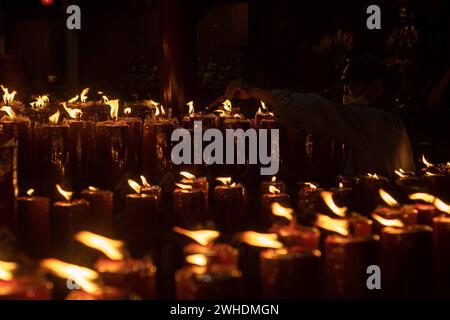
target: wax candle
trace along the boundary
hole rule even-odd
[[[50,224],[49,219],[50,199],[46,197],[33,196],[34,189],[27,190],[27,196],[17,198],[18,213],[17,218],[17,234],[20,246],[24,250],[26,254],[32,258],[39,259],[48,256],[50,243]]]
[[[256,216],[250,217],[247,210],[247,199],[246,190],[240,183],[232,183],[231,178],[227,177],[225,178],[217,178],[222,184],[215,187],[214,192],[214,219],[220,231],[225,234],[230,235],[236,232],[244,230],[250,223],[255,222]]]
[[[15,211],[16,209],[15,198],[18,193],[17,178],[17,143],[15,139],[6,136],[0,133],[0,212],[0,225],[5,225],[13,230],[15,229],[16,218]]]
[[[88,177],[90,178],[94,171],[93,163],[95,155],[95,150],[93,142],[95,138],[95,123],[92,121],[86,121],[77,119],[79,116],[78,111],[82,112],[78,109],[72,109],[65,107],[66,110],[73,119],[68,121],[69,126],[70,166],[71,180],[76,190],[81,190],[83,186],[87,185],[90,181],[88,181]]]
[[[404,225],[413,225],[417,224],[418,220],[417,210],[415,210],[414,206],[410,205],[403,205],[400,207],[393,208],[391,207],[378,207],[374,212],[374,214],[385,219],[391,220],[396,219],[400,220]],[[383,227],[383,223],[376,220],[374,222],[374,233],[380,234]]]
[[[122,221],[124,234],[130,244],[130,248],[137,254],[141,255],[146,253],[155,243],[156,237],[162,230],[164,226],[160,210],[160,198],[152,194],[142,193],[142,187],[136,182],[130,179],[128,181],[130,186],[136,193],[126,194],[124,214]]]
[[[132,293],[137,293],[143,299],[156,299],[156,293],[155,279],[156,275],[156,268],[151,259],[138,259],[130,258],[123,241],[108,238],[87,231],[83,231],[75,234],[75,239],[85,245],[91,248],[102,252],[104,256],[100,257],[95,264],[94,268],[100,275],[105,285],[125,289]]]
[[[190,185],[194,188],[200,189],[202,190],[204,194],[205,204],[205,210],[209,210],[209,185],[208,181],[206,177],[197,177],[189,172],[183,171],[179,173],[183,178],[181,181],[182,184],[186,184]]]
[[[260,255],[261,263],[261,295],[262,299],[276,300],[287,299],[293,300],[304,299],[316,299],[320,297],[321,263],[321,254],[319,250],[310,251],[306,251],[282,248],[284,249],[269,249],[262,251]]]
[[[90,218],[91,230],[99,232],[106,232],[111,231],[114,223],[113,208],[113,193],[108,190],[101,190],[98,188],[91,186],[81,192],[81,198],[89,202],[90,210]]]
[[[279,190],[280,190],[281,193],[285,193],[286,191],[286,185],[281,181],[277,180],[275,176],[273,177],[272,177],[270,181],[263,181],[261,182],[260,191],[261,196],[265,194],[270,193],[270,186],[272,186]]]
[[[382,293],[384,297],[405,299],[412,298],[429,298],[432,284],[432,230],[430,227],[421,225],[412,225],[401,227],[386,227],[382,229],[381,240],[381,268],[383,275],[384,288]]]
[[[174,219],[174,224],[191,229],[197,229],[202,227],[207,222],[209,217],[204,207],[205,200],[204,199],[204,192],[200,189],[194,188],[190,185],[178,183],[172,194]]]
[[[284,204],[288,204],[290,199],[289,195],[285,193],[273,186],[269,186],[269,193],[264,194],[262,197],[261,217],[262,222],[262,226],[268,227],[272,226],[273,218],[271,206],[274,202],[278,202]]]
[[[333,194],[333,196],[334,200],[338,206],[345,206],[349,208],[349,210],[351,210],[355,209],[355,200],[356,202],[355,192],[353,188],[349,187],[345,187],[343,183],[340,183],[338,187],[329,189]]]
[[[41,194],[55,198],[57,196],[53,186],[60,181],[64,181],[68,178],[69,170],[69,127],[67,123],[60,123],[60,112],[59,110],[49,118],[49,122],[35,127],[34,134],[34,143],[36,150],[36,165],[35,169],[37,186]]]
[[[162,118],[157,120],[148,120],[144,123],[143,144],[143,166],[145,174],[155,178],[158,181],[162,179],[164,175],[172,169],[171,152],[171,136],[172,132],[175,128],[175,125],[173,121],[169,119],[164,119]]]
[[[434,283],[434,287],[436,291],[436,297],[448,299],[450,296],[450,275],[448,271],[450,270],[450,255],[448,254],[450,249],[450,217],[447,215],[444,215],[433,218],[433,245]]]
[[[369,215],[382,201],[379,195],[379,189],[385,188],[388,183],[388,179],[380,176],[376,174],[368,174],[361,176],[357,177],[356,182],[355,188],[357,200],[356,207],[356,211],[364,215]]]
[[[53,255],[67,259],[73,259],[77,249],[76,245],[73,241],[73,237],[75,233],[88,227],[89,223],[89,203],[85,200],[82,199],[72,200],[72,192],[66,191],[57,184],[57,190],[64,196],[65,200],[56,202],[52,205],[50,213],[50,223],[51,247]]]
[[[297,208],[299,216],[299,221],[309,222],[310,219],[316,212],[321,211],[322,203],[320,193],[324,190],[318,187],[318,183],[314,182],[297,182],[296,186],[297,188]]]
[[[268,111],[264,103],[264,102],[261,101],[261,106],[255,115],[255,127],[258,128],[261,126],[261,122],[264,120],[274,120],[274,115],[273,113]]]
[[[32,128],[30,120],[26,117],[16,115],[10,107],[2,107],[0,110],[8,110],[8,116],[5,116],[0,119],[0,127],[2,132],[7,136],[16,138],[18,143],[17,165],[18,171],[18,185],[21,190],[28,189],[31,185],[29,181],[32,177],[32,163],[27,156],[32,153]]]
[[[189,107],[189,114],[184,117],[182,122],[184,127],[188,129],[193,129],[194,127],[194,122],[197,121],[201,121],[202,123],[202,128],[207,129],[212,128],[216,128],[218,124],[218,120],[217,116],[213,114],[209,114],[199,113],[195,112],[193,103],[192,101],[187,104]]]
[[[129,153],[128,157],[129,165],[130,170],[137,171],[141,167],[142,159],[143,130],[143,127],[141,119],[136,117],[130,117],[131,108],[126,108],[124,111],[124,117],[118,119],[126,123],[129,127]]]

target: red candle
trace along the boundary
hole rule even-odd
[[[137,192],[135,193],[126,195],[123,222],[124,233],[128,239],[130,244],[130,248],[140,255],[145,254],[155,243],[156,237],[162,230],[164,225],[159,206],[160,206],[160,198],[152,194],[142,193],[142,188],[134,181],[129,179],[128,182],[131,187]]]
[[[269,186],[269,193],[264,194],[262,197],[262,205],[261,209],[262,209],[261,215],[262,221],[262,225],[266,227],[270,227],[273,221],[273,217],[271,205],[276,202],[284,204],[288,204],[290,198],[288,194],[282,192],[274,186]]]
[[[261,122],[264,120],[274,120],[274,115],[273,113],[268,111],[265,107],[265,106],[261,109],[260,107],[257,113],[255,115],[255,127],[258,128],[261,126]]]
[[[0,225],[5,225],[14,230],[16,221],[15,210],[15,198],[18,193],[17,178],[17,170],[16,166],[17,160],[17,144],[15,140],[0,134],[0,166],[3,170],[0,170]]]
[[[375,174],[367,174],[357,178],[355,188],[357,200],[356,207],[356,211],[364,215],[368,215],[375,210],[378,205],[383,202],[379,196],[379,190],[385,187],[389,182],[387,178],[382,177]]]
[[[143,168],[146,175],[150,176],[159,181],[172,169],[171,152],[172,145],[171,140],[171,135],[175,127],[174,121],[171,119],[160,117],[159,118],[148,120],[144,123],[143,138]]]
[[[129,166],[132,171],[137,171],[141,167],[142,159],[143,130],[143,127],[141,119],[136,117],[130,117],[131,108],[124,109],[125,117],[118,119],[121,121],[126,123],[129,127],[129,154],[128,156]]]
[[[381,240],[381,266],[384,288],[382,293],[384,297],[405,299],[412,298],[429,298],[432,284],[432,230],[430,227],[421,225],[411,225],[403,227],[386,227],[382,229]]]
[[[417,210],[415,210],[414,206],[410,205],[402,205],[404,206],[394,208],[392,207],[379,207],[375,210],[373,215],[379,216],[379,217],[390,220],[397,219],[401,221],[405,225],[413,225],[417,224],[418,218],[417,214]],[[381,234],[381,231],[384,226],[382,222],[380,222],[375,218],[374,225],[374,233]]]
[[[113,210],[113,193],[108,190],[101,190],[95,187],[91,186],[81,192],[81,198],[89,202],[90,210],[90,222],[93,230],[99,232],[106,232],[111,231],[114,223]]]
[[[178,188],[174,190],[172,195],[174,218],[174,224],[191,229],[201,229],[209,219],[204,207],[204,192],[200,189],[194,188],[190,185],[184,184],[176,184]]]
[[[314,182],[297,182],[296,186],[298,191],[297,196],[297,208],[299,215],[300,222],[301,221],[309,222],[309,218],[317,212],[322,211],[320,210],[323,206],[322,201],[320,194],[324,189],[318,187],[318,183]]]
[[[236,232],[244,230],[252,221],[257,220],[249,217],[247,210],[247,202],[246,189],[241,184],[231,183],[231,178],[216,178],[224,184],[215,187],[214,192],[214,219],[220,231],[225,234],[230,235]]]
[[[189,172],[183,171],[179,173],[183,178],[181,181],[182,184],[186,184],[190,185],[194,188],[200,189],[203,191],[205,200],[205,210],[208,210],[209,204],[209,185],[208,181],[206,177],[197,177]]]
[[[450,217],[447,215],[444,215],[433,218],[433,251],[434,273],[434,281],[436,293],[438,298],[443,298],[448,299],[450,296],[450,275],[448,271],[450,270]]]
[[[287,224],[282,224],[276,223],[270,228],[269,232],[278,234],[281,242],[287,247],[294,247],[301,248],[305,251],[311,251],[319,249],[320,235],[320,231],[315,228],[299,225],[294,222]]]
[[[50,223],[51,245],[53,255],[67,259],[71,259],[74,258],[77,249],[73,241],[73,235],[77,232],[87,228],[89,224],[89,203],[85,200],[81,199],[77,200],[71,200],[72,193],[64,190],[58,185],[57,186],[58,191],[65,197],[65,201],[57,201],[52,206],[50,214]]]
[[[48,256],[50,243],[50,226],[49,219],[50,199],[46,197],[33,196],[34,189],[32,189],[27,192],[27,196],[18,198],[17,201],[18,210],[17,229],[18,240],[22,249],[32,258],[39,259]]]

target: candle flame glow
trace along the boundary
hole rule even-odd
[[[409,199],[412,200],[421,200],[428,203],[433,204],[436,198],[436,197],[430,194],[426,193],[415,193],[410,195],[409,194]]]
[[[44,96],[39,96],[37,97],[35,102],[31,102],[30,104],[32,107],[33,108],[41,108],[45,106],[46,105],[44,104],[49,102],[49,98],[48,95],[42,95]]]
[[[129,107],[128,107],[124,109],[124,114],[128,116],[131,114],[132,109]]]
[[[176,186],[181,189],[185,191],[187,191],[192,190],[192,186],[190,185],[179,183],[175,183]]]
[[[99,191],[99,188],[92,186],[90,186],[87,188],[91,191],[95,192]]]
[[[339,207],[334,201],[332,192],[324,191],[320,192],[321,197],[331,211],[335,214],[341,217],[345,217],[348,209],[347,207]]]
[[[141,175],[140,178],[143,186],[145,187],[149,187],[151,186],[148,182],[145,176]]]
[[[290,221],[291,221],[294,219],[293,214],[293,209],[282,206],[277,202],[275,202],[271,204],[271,208],[272,212],[275,216],[283,217]]]
[[[223,108],[226,112],[230,113],[232,110],[232,105],[231,101],[227,99],[227,100],[223,102]]]
[[[140,185],[135,181],[131,179],[128,179],[128,183],[131,188],[137,193],[139,194],[141,193],[141,189],[142,189]]]
[[[399,219],[387,219],[382,217],[377,214],[373,214],[375,213],[371,214],[372,218],[384,226],[393,227],[400,227],[400,228],[404,226],[404,223]]]
[[[17,93],[14,89],[10,94],[8,89],[2,85],[0,85],[0,86],[3,91],[4,92],[3,97],[4,104],[9,105],[13,102],[14,98]]]
[[[26,194],[31,197],[33,195],[35,191],[34,189],[30,189],[28,190],[27,190]]]
[[[207,266],[208,262],[208,258],[203,254],[192,254],[194,255],[190,255],[186,256],[186,262],[196,266],[203,267]]]
[[[391,207],[397,207],[399,206],[399,202],[397,200],[384,190],[383,189],[379,189],[379,194],[380,196],[385,202],[387,204]]]
[[[241,234],[241,241],[251,246],[266,248],[279,249],[283,248],[283,244],[278,240],[278,235],[274,233],[260,233],[252,231],[246,231]]]
[[[0,108],[0,112],[1,111],[7,112],[6,113],[10,119],[12,119],[16,118],[16,114],[10,106],[4,106]]]
[[[209,245],[216,239],[220,236],[220,232],[213,230],[206,230],[190,231],[177,226],[176,225],[173,229],[173,230],[178,233],[186,236],[192,239],[198,243],[203,246],[207,246]]]
[[[276,187],[272,185],[270,185],[269,188],[269,192],[272,194],[277,195],[281,193],[280,189],[279,189]]]
[[[48,258],[50,259],[45,259],[40,262],[40,265],[44,268],[48,270],[57,276],[64,279],[70,279],[77,283],[82,289],[88,293],[95,293],[100,292],[101,288],[97,283],[93,282],[99,278],[99,274],[95,271],[91,269],[64,262],[53,258]]]
[[[315,225],[320,228],[337,233],[344,236],[348,236],[350,234],[348,221],[343,219],[334,219],[326,215],[321,214],[317,214],[317,218],[315,222]]]
[[[60,114],[59,109],[58,111],[48,118],[50,123],[55,124],[57,124],[59,120]]]
[[[0,261],[0,280],[9,281],[13,279],[13,272],[17,269],[18,265],[16,263],[12,262],[10,262]]]
[[[273,176],[271,179],[272,184],[273,183],[276,182],[276,176]]]
[[[73,192],[67,191],[63,189],[62,188],[58,183],[56,186],[56,188],[61,195],[68,201],[71,201],[73,194]]]
[[[195,111],[194,107],[194,103],[195,102],[191,101],[187,103],[188,108],[189,106],[188,113],[189,114],[193,114]]]
[[[119,99],[114,99],[116,100],[110,100],[106,103],[110,106],[110,113],[111,119],[115,121],[118,117],[119,103]]]
[[[427,168],[433,167],[435,165],[433,164],[428,161],[427,160],[425,157],[424,153],[422,156],[422,159],[421,159],[423,163],[424,163]]]
[[[189,181],[194,181],[196,178],[196,176],[186,171],[182,171],[181,173],[180,171],[180,174],[183,178],[188,180]]]
[[[101,252],[111,260],[120,260],[124,259],[124,242],[119,240],[115,240],[86,231],[82,231],[75,234],[74,238],[78,241],[87,246]]]
[[[69,108],[67,107],[65,102],[62,103],[62,104],[64,108],[69,115],[72,119],[76,119],[80,117],[82,115],[82,111],[79,109],[75,109]]]
[[[436,198],[436,200],[434,202],[434,206],[439,210],[446,213],[446,214],[450,214],[450,205],[449,205],[438,198]]]
[[[220,182],[224,185],[230,185],[232,180],[231,177],[221,177],[214,179]]]
[[[83,89],[80,95],[80,101],[83,103],[85,103],[87,99],[87,93],[88,93],[90,89],[88,88],[84,88],[86,89]]]

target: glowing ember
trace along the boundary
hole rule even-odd
[[[18,267],[16,263],[0,261],[0,280],[9,281],[13,279],[13,273],[17,268]]]
[[[48,118],[50,123],[55,124],[57,124],[59,121],[60,114],[59,109],[58,111]]]
[[[330,210],[335,214],[341,217],[345,217],[348,209],[347,207],[341,207],[337,206],[333,199],[332,192],[322,191],[320,194],[322,198]]]
[[[404,225],[404,224],[401,220],[397,219],[387,219],[382,217],[378,215],[373,213],[371,216],[372,216],[372,218],[384,226],[393,227],[403,227]]]
[[[61,195],[68,201],[71,201],[73,194],[73,192],[67,191],[63,189],[62,188],[58,183],[56,186],[56,188]]]
[[[290,221],[294,220],[293,215],[293,209],[281,206],[278,202],[274,202],[271,206],[272,213],[276,216],[283,217]]]
[[[398,207],[399,205],[398,201],[394,198],[388,193],[384,190],[383,189],[379,189],[379,194],[381,197],[385,202],[387,204],[391,207]]]
[[[328,216],[321,214],[317,214],[317,218],[315,222],[315,225],[320,228],[340,234],[344,236],[348,236],[350,234],[349,229],[349,224],[347,220],[341,219],[334,219]]]
[[[141,193],[141,189],[142,189],[140,185],[135,181],[131,179],[128,179],[128,183],[131,188],[137,193]]]
[[[252,231],[247,231],[242,233],[241,238],[242,242],[252,246],[267,248],[278,249],[284,248],[282,243],[278,241],[278,235],[273,233],[269,234],[264,233],[260,233]]]
[[[203,246],[207,246],[209,245],[216,239],[220,236],[220,232],[213,230],[206,230],[190,231],[177,226],[176,225],[173,229],[173,230],[178,233],[186,236],[192,239],[198,243]]]
[[[0,111],[3,111],[7,113],[8,117],[12,119],[16,118],[16,114],[15,113],[10,106],[4,106],[0,108]]]
[[[76,240],[89,247],[99,251],[106,255],[109,259],[114,260],[122,260],[124,257],[124,241],[116,240],[105,237],[86,231],[82,231],[73,236]]]
[[[44,268],[48,270],[57,276],[64,279],[70,279],[77,283],[83,290],[87,292],[92,294],[97,293],[101,290],[101,287],[93,281],[98,280],[99,275],[96,271],[83,267],[67,263],[56,259],[51,258],[49,259],[45,259],[40,262],[40,265]]]

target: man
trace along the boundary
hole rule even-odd
[[[336,104],[315,94],[306,94],[284,90],[276,90],[270,91],[248,86],[241,81],[235,81],[230,83],[226,91],[227,99],[259,99],[271,105],[275,114],[279,121],[287,126],[296,127],[323,137],[333,138],[350,146],[342,173],[351,177],[359,174],[374,173],[388,177],[392,177],[396,169],[414,170],[414,165],[410,141],[404,125],[392,105],[391,97],[391,82],[386,68],[383,61],[372,55],[364,55],[354,59],[345,69],[341,81],[347,91],[344,97],[344,105]]]

